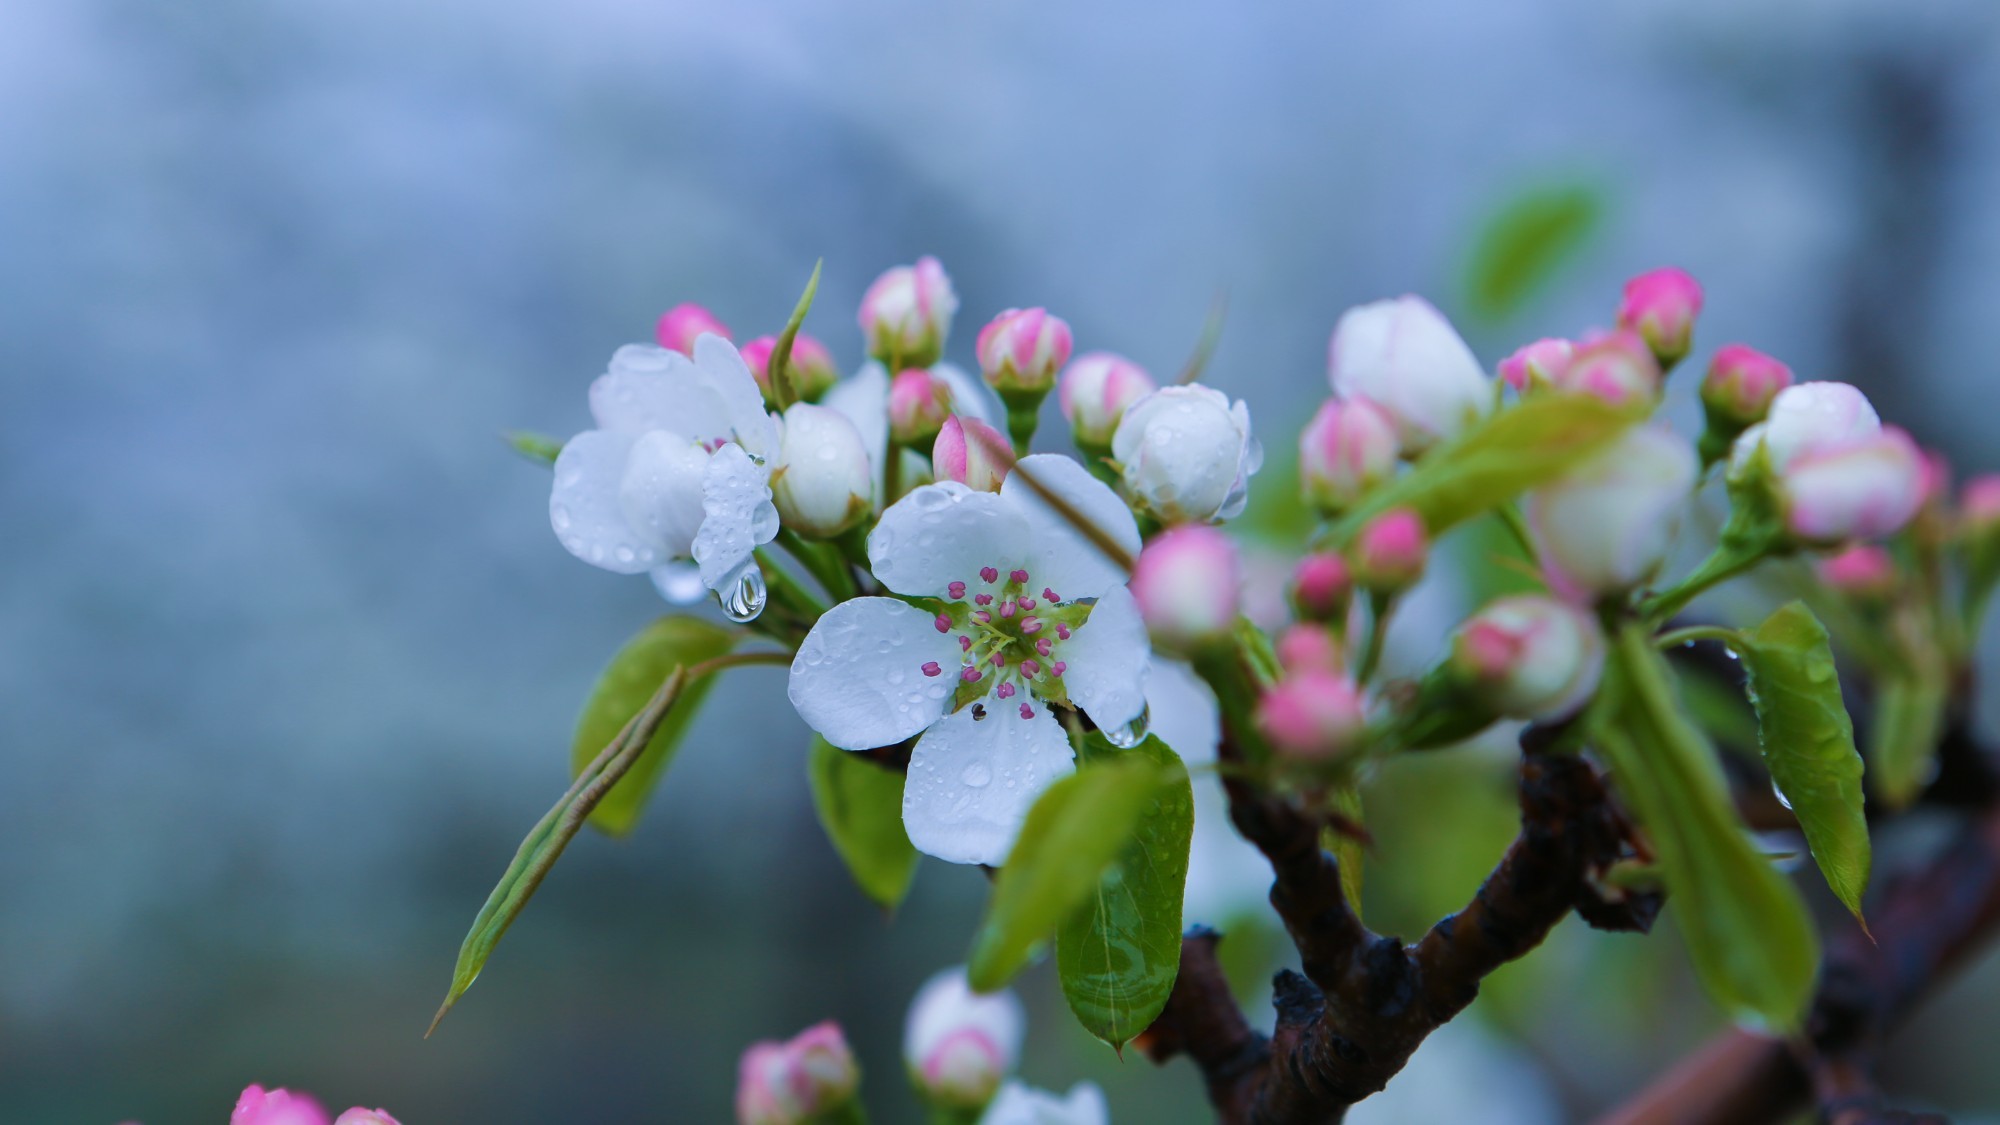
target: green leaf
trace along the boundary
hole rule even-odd
[[[1863,764],[1855,744],[1852,724],[1843,700],[1826,629],[1801,601],[1782,606],[1732,647],[1738,650],[1748,675],[1748,690],[1758,717],[1760,747],[1775,785],[1796,814],[1816,863],[1839,900],[1858,918],[1871,867],[1871,846],[1864,813]]]
[[[1870,773],[1878,796],[1893,809],[1905,808],[1918,796],[1930,776],[1944,722],[1947,699],[1947,676],[1941,670],[1927,676],[1918,670],[1913,673],[1891,674],[1878,679],[1869,735]]]
[[[578,775],[644,706],[649,696],[674,666],[690,667],[729,652],[741,633],[695,617],[676,615],[659,618],[620,649],[601,674],[578,719],[571,755],[571,772]],[[713,681],[709,676],[687,685],[671,714],[660,725],[646,749],[627,774],[598,805],[589,823],[611,835],[622,835],[632,830]]]
[[[1669,899],[1698,975],[1708,992],[1732,1017],[1777,1033],[1795,1032],[1811,999],[1818,963],[1818,939],[1798,890],[1760,854],[1736,817],[1715,751],[1679,707],[1670,671],[1645,627],[1629,623],[1619,633],[1591,737],[1612,768],[1620,794],[1631,806],[1653,846],[1671,894]]]
[[[816,810],[827,835],[861,889],[874,901],[891,911],[899,905],[908,890],[920,856],[906,836],[901,817],[904,777],[814,736],[809,757],[809,776]]]
[[[1131,750],[1117,750],[1098,732],[1088,734],[1085,759],[1094,762],[1144,761],[1152,767],[1155,779],[1150,798],[1132,833],[1082,905],[1061,922],[1057,934],[1057,963],[1063,991],[1073,1013],[1089,1032],[1118,1049],[1151,1024],[1164,1007],[1177,976],[1181,943],[1182,902],[1193,826],[1192,791],[1186,769],[1172,749],[1151,736]]]
[[[1091,763],[1049,787],[1030,810],[1006,865],[999,872],[985,919],[975,939],[968,966],[968,978],[974,989],[987,993],[1002,987],[1018,973],[1061,923],[1083,904],[1104,872],[1131,840],[1135,826],[1153,799],[1160,782],[1160,768],[1146,761],[1121,757],[1103,764]]]
[[[565,443],[549,436],[528,431],[505,431],[501,437],[518,454],[531,461],[547,466],[553,466]]]
[[[1495,212],[1480,231],[1467,269],[1466,286],[1470,311],[1483,318],[1498,319],[1517,310],[1586,244],[1600,217],[1603,203],[1597,191],[1583,183],[1541,185],[1513,196]]]
[[[1407,507],[1417,511],[1433,538],[1454,525],[1490,510],[1524,492],[1555,480],[1607,446],[1644,417],[1630,408],[1615,405],[1593,395],[1544,391],[1494,414],[1455,440],[1423,457],[1411,472],[1372,492],[1330,530],[1331,546],[1344,546],[1373,517],[1392,508]]]

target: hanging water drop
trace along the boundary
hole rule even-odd
[[[725,615],[732,621],[743,623],[755,620],[763,611],[767,601],[767,588],[761,570],[753,563],[743,569],[734,582],[727,584],[727,593],[717,590],[716,597]]]
[[[1149,708],[1142,706],[1141,711],[1132,719],[1126,723],[1103,731],[1107,740],[1117,747],[1123,749],[1128,749],[1138,745],[1148,734],[1150,718]]]

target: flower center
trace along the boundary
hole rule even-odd
[[[1025,695],[1017,705],[1022,718],[1034,718],[1034,699],[1050,705],[1070,706],[1061,678],[1067,666],[1060,658],[1060,646],[1087,620],[1091,606],[1064,600],[1047,585],[1036,591],[1031,573],[1023,567],[1006,570],[990,565],[964,580],[947,584],[947,599],[935,619],[939,632],[956,632],[962,656],[956,671],[959,681],[954,700],[954,711],[988,695],[1009,702]],[[944,675],[946,668],[938,662],[926,662],[920,669],[927,678]],[[974,719],[985,718],[985,707],[974,705]]]

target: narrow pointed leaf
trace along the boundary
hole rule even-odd
[[[1618,406],[1592,395],[1545,392],[1497,412],[1454,441],[1423,457],[1412,471],[1375,490],[1331,529],[1328,538],[1333,546],[1345,545],[1373,517],[1392,508],[1407,507],[1418,512],[1432,536],[1559,477],[1607,446],[1644,417],[1630,408]]]
[[[768,362],[768,371],[775,403],[780,412],[797,402],[800,398],[790,372],[790,358],[796,337],[815,297],[823,263],[822,259],[817,261],[809,280],[784,328],[774,346]]]
[[[1843,699],[1826,629],[1802,602],[1793,602],[1779,609],[1735,644],[1748,674],[1748,689],[1758,717],[1760,748],[1775,785],[1797,815],[1816,864],[1840,901],[1859,918],[1871,864],[1871,847],[1864,813],[1863,766]]]
[[[1160,780],[1158,767],[1149,762],[1121,759],[1087,766],[1049,787],[1031,808],[1009,859],[998,875],[988,909],[969,958],[968,974],[971,985],[979,991],[995,991],[1014,977],[1097,886],[1100,877],[1130,841],[1140,817],[1152,801]]]
[[[814,736],[809,756],[809,776],[817,814],[827,835],[863,892],[883,907],[893,910],[905,897],[920,858],[902,826],[901,811],[904,777]]]
[[[501,436],[516,453],[529,460],[549,467],[553,466],[564,445],[562,441],[542,434],[517,430],[504,432]]]
[[[1941,671],[1928,676],[1920,672],[1893,673],[1878,680],[1869,736],[1869,764],[1876,794],[1892,809],[1906,808],[1920,793],[1933,771],[1937,745],[1943,728],[1947,694],[1946,675]]]
[[[643,707],[664,678],[675,666],[691,667],[729,652],[742,633],[692,616],[675,615],[659,618],[620,649],[600,676],[579,717],[571,752],[572,775],[580,774],[596,756]],[[590,820],[592,826],[615,836],[632,831],[712,683],[710,676],[690,683],[632,767],[599,803]]]
[[[1621,630],[1607,673],[1605,702],[1591,736],[1613,770],[1620,795],[1629,803],[1652,844],[1670,892],[1669,900],[1698,976],[1713,999],[1734,1018],[1778,1034],[1797,1030],[1811,998],[1818,965],[1818,937],[1797,889],[1755,847],[1735,815],[1715,750],[1680,708],[1668,668],[1645,629],[1632,624]]]
[[[1176,754],[1157,738],[1148,738],[1131,750],[1119,750],[1093,731],[1086,759],[1113,763],[1128,758],[1150,764],[1156,772],[1153,792],[1131,835],[1080,907],[1061,923],[1057,935],[1057,963],[1063,991],[1073,1013],[1090,1033],[1118,1049],[1151,1024],[1164,1007],[1178,973],[1182,931],[1182,904],[1193,825],[1192,791],[1187,771]]]

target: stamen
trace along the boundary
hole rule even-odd
[[[923,674],[927,677],[936,677],[940,675],[942,671],[941,665],[936,661],[924,663],[921,667]]]
[[[1011,618],[1014,614],[1016,606],[1014,602],[1010,600],[1001,602],[999,608],[999,613],[1002,618]]]
[[[959,599],[964,597],[966,590],[966,584],[962,581],[953,581],[948,586],[948,594],[951,599]]]
[[[1059,677],[1063,675],[1067,666],[1065,662],[1059,660],[1054,662],[1051,669],[1052,675]]]
[[[993,595],[983,593],[975,596],[974,599],[975,603],[981,606],[991,605],[994,599]]]
[[[975,703],[971,710],[974,721],[983,720],[988,716],[983,704]]]
[[[1051,655],[1053,646],[1051,641],[1046,638],[1041,638],[1036,640],[1034,646],[1036,650],[1041,656],[1046,657]]]
[[[1049,602],[1053,604],[1060,601],[1059,597],[1047,586],[1042,592],[1042,597]]]
[[[983,674],[983,669],[975,664],[964,667],[961,672],[961,680],[964,682],[973,682],[979,680]]]
[[[1040,618],[1033,616],[1027,616],[1020,622],[1020,630],[1023,635],[1032,635],[1042,629],[1043,623]]]
[[[1009,698],[1016,694],[1016,689],[1014,684],[1010,682],[1003,682],[998,687],[995,692],[998,698],[1004,699]]]
[[[1058,639],[1063,640],[1069,640],[1073,632],[1068,624],[1059,622],[1056,628]]]
[[[990,657],[990,663],[997,668],[1004,668],[1006,663],[1004,651],[994,651]]]
[[[976,610],[972,615],[974,619],[982,624],[990,624],[992,618],[990,613],[984,610]]]
[[[958,639],[962,651],[969,651],[973,644],[972,638],[968,635],[961,635]],[[1047,656],[1047,653],[1042,654]]]
[[[1027,703],[1023,703],[1020,707],[1020,714],[1023,719],[1031,719],[1035,716],[1035,712]]]
[[[1030,659],[1026,659],[1021,662],[1020,667],[1022,674],[1027,677],[1032,678],[1040,674],[1041,668],[1040,664],[1036,660]]]
[[[990,566],[982,568],[979,573],[982,579],[989,584],[997,581],[999,574],[997,568]]]
[[[953,624],[951,619],[948,615],[940,613],[934,618],[934,625],[938,632],[943,633],[950,633]]]
[[[1016,600],[1019,608],[1025,611],[1031,611],[1035,609],[1037,604],[1034,599],[1026,597],[1022,597]]]
[[[1028,581],[1029,575],[1025,569],[1017,569],[1010,572],[1010,580],[1016,584],[1024,584]]]

